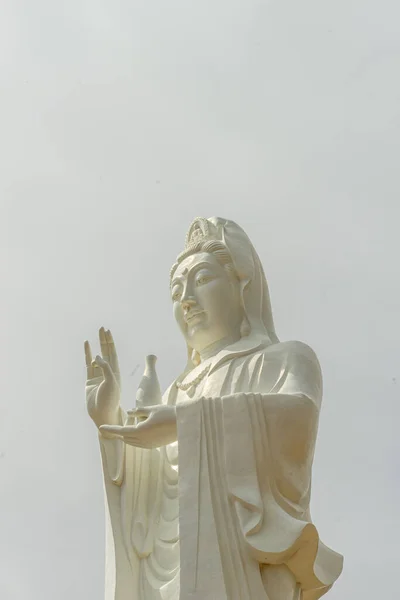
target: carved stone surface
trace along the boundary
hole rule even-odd
[[[120,407],[120,382],[117,356],[111,332],[100,329],[101,355],[92,360],[89,342],[84,343],[88,376],[86,391],[88,413],[98,427],[106,494],[107,531],[106,552],[106,600],[316,600],[327,592],[341,573],[343,558],[321,542],[309,511],[312,463],[322,396],[322,378],[318,360],[312,349],[299,341],[280,342],[275,333],[267,284],[260,260],[246,233],[235,223],[219,218],[196,219],[188,231],[184,249],[171,270],[171,294],[175,316],[187,346],[189,361],[161,398],[154,356],[147,357],[146,369],[137,394],[137,409],[127,413]]]

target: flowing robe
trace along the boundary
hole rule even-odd
[[[261,340],[250,336],[241,340],[198,368],[211,365],[207,375],[188,395],[178,392],[174,383],[166,392],[162,402],[177,405],[178,442],[159,450],[144,450],[126,446],[119,440],[100,437],[108,511],[108,523],[106,600],[276,600],[267,596],[262,577],[263,565],[286,565],[297,581],[304,600],[317,600],[329,589],[342,570],[342,557],[323,545],[311,520],[309,508],[312,464],[322,392],[322,379],[318,361],[311,348],[297,341],[267,345]],[[188,382],[197,376],[194,370],[187,377]]]

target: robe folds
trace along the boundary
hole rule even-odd
[[[100,437],[107,505],[106,600],[269,600],[262,582],[261,565],[287,565],[302,589],[302,600],[316,600],[328,591],[342,570],[342,557],[321,542],[310,515],[311,473],[322,393],[322,378],[318,361],[311,348],[299,342],[268,343],[252,335],[225,349],[210,360],[207,376],[187,395],[177,390],[174,382],[163,397],[163,402],[177,405],[178,442],[157,450],[145,450],[124,445],[121,440]],[[125,422],[126,416],[121,412],[121,423]]]

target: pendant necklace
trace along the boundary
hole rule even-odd
[[[189,382],[188,383],[176,382],[175,383],[176,386],[179,390],[188,392],[187,391],[191,388],[195,388],[204,378],[208,373],[212,365],[208,365],[208,366],[204,368],[196,378]]]

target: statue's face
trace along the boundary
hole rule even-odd
[[[171,287],[171,291],[175,317],[184,336],[189,346],[200,352],[209,346],[229,336],[239,334],[242,315],[240,300],[239,282],[235,277],[231,276],[212,254],[204,252],[192,255],[183,260],[178,266],[174,274]]]

